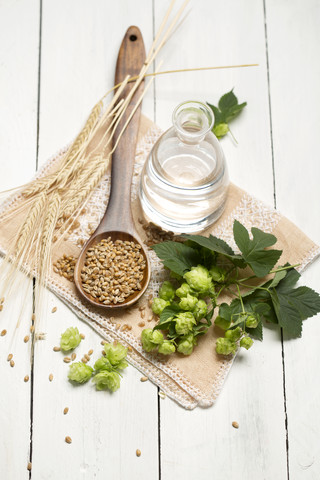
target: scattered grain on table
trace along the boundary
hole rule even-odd
[[[8,361],[12,360],[13,356],[13,355],[14,354],[10,353],[7,358],[7,362]]]
[[[14,360],[11,360],[10,362],[10,366],[13,367],[15,366],[15,364]]]
[[[144,382],[148,381],[148,377],[143,376],[143,377],[140,378],[141,383],[142,382]]]
[[[63,361],[66,363],[70,363],[71,359],[71,358],[67,356],[65,357],[64,357]]]
[[[57,307],[53,307],[51,312],[54,313],[57,311]]]
[[[91,356],[93,353],[93,349],[91,349],[88,351],[88,355]]]
[[[69,407],[65,407],[63,411],[63,414],[66,415],[68,413],[69,409]]]
[[[53,374],[51,373],[50,372],[48,379],[49,377],[49,381],[52,382],[53,378]]]
[[[27,466],[27,470],[30,471],[31,471],[32,467],[32,463],[30,462],[28,462]]]
[[[239,423],[235,421],[234,422],[233,420],[232,425],[235,429],[238,429],[239,427]]]
[[[62,349],[58,346],[54,346],[53,349],[54,352],[58,352]]]
[[[139,457],[141,456],[141,452],[140,449],[137,449],[136,452],[136,456]]]
[[[29,381],[29,375],[25,375],[24,380],[25,383]]]
[[[76,358],[76,353],[73,352],[71,356],[71,359],[73,362]]]
[[[4,328],[1,332],[1,336],[5,336],[7,334],[7,330],[5,329]]]
[[[66,436],[65,438],[65,442],[69,444],[73,443],[72,442],[72,440],[70,436]]]
[[[28,342],[30,337],[27,335],[24,337],[24,343],[27,343]]]
[[[80,336],[82,340],[85,339],[85,335],[82,333],[80,333]]]

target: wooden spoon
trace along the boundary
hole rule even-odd
[[[75,284],[81,296],[93,305],[106,309],[117,309],[131,306],[143,295],[149,283],[151,270],[147,255],[142,243],[135,229],[131,209],[131,185],[141,110],[141,103],[127,126],[112,157],[111,180],[111,190],[107,208],[99,226],[83,247],[75,267],[74,276]],[[117,240],[132,241],[141,245],[141,250],[146,262],[143,279],[140,283],[142,287],[126,298],[123,303],[105,305],[84,291],[81,279],[81,273],[86,257],[87,250],[102,240],[111,237],[113,242]],[[141,31],[135,26],[131,26],[127,31],[122,42],[118,56],[116,68],[115,81],[116,85],[123,81],[127,75],[134,76],[138,75],[145,60],[145,50]],[[141,83],[120,121],[114,136],[115,140],[136,104],[144,88],[143,82]],[[134,84],[130,83],[126,87],[120,100],[128,95]]]

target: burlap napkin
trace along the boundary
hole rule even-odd
[[[165,358],[160,355],[148,354],[143,351],[140,342],[140,335],[143,328],[155,326],[154,320],[150,320],[152,313],[148,304],[148,298],[152,295],[156,295],[160,284],[166,277],[166,273],[154,253],[150,249],[150,259],[152,267],[152,276],[149,288],[141,301],[135,307],[113,314],[113,317],[81,301],[72,282],[52,270],[48,282],[48,287],[71,308],[77,316],[89,324],[107,341],[117,339],[133,349],[128,355],[130,362],[152,381],[160,387],[162,391],[188,410],[198,406],[208,407],[213,404],[221,389],[225,378],[232,364],[232,360],[219,357],[215,352],[215,340],[221,334],[212,326],[207,334],[201,338],[192,355],[188,357],[178,354]],[[211,233],[233,244],[232,225],[236,218],[248,228],[254,226],[273,234],[279,239],[275,247],[284,250],[279,263],[300,264],[299,270],[303,270],[320,252],[319,248],[294,225],[276,211],[255,199],[235,185],[231,185],[225,211],[219,221],[203,233]],[[106,207],[109,190],[109,176],[107,175],[89,199],[83,212],[79,219],[79,225],[63,240],[53,246],[53,263],[65,254],[77,257],[83,243],[98,224]],[[142,239],[147,241],[147,232],[137,195],[137,187],[141,168],[154,143],[161,134],[161,130],[146,118],[142,117],[136,157],[136,161],[132,192],[132,207],[137,229]],[[2,253],[6,251],[14,235],[24,218],[25,212],[22,208],[13,216],[5,216],[0,225],[0,249]],[[64,150],[46,162],[39,175],[58,169]],[[2,210],[8,212],[19,202],[19,198],[5,204]],[[138,307],[145,307],[144,313],[140,311]],[[130,326],[131,330],[127,329],[126,325]]]

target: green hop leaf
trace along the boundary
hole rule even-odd
[[[248,350],[252,346],[253,342],[252,338],[251,338],[247,336],[245,337],[243,337],[240,341],[240,347],[242,347]]]
[[[190,312],[180,312],[182,313],[178,313],[175,319],[175,329],[177,334],[180,335],[185,335],[192,331],[193,327],[196,323],[196,321],[192,313]]]
[[[152,310],[156,315],[160,315],[164,308],[170,305],[170,301],[165,300],[161,298],[154,298],[153,301],[152,306]]]
[[[185,310],[190,311],[194,309],[198,301],[198,298],[190,295],[191,294],[187,294],[187,296],[182,298],[180,302],[179,303],[179,307],[183,310]]]
[[[269,273],[278,260],[282,253],[282,250],[265,250],[266,247],[269,247],[276,243],[277,239],[274,235],[264,232],[257,228],[252,228],[251,230],[253,237],[252,241],[247,230],[239,221],[235,220],[234,222],[233,229],[234,238],[237,245],[242,253],[244,260],[249,264],[256,276],[263,277]]]
[[[207,294],[213,290],[214,288],[211,277],[207,268],[203,267],[201,264],[196,267],[192,267],[190,271],[184,274],[185,279],[191,288],[200,294]]]
[[[197,265],[200,261],[200,257],[199,253],[195,250],[182,243],[171,241],[163,242],[152,246],[152,249],[156,252],[157,256],[161,259],[165,267],[169,268],[172,271],[180,276],[183,276],[185,272],[191,268],[192,266]]]
[[[225,338],[235,342],[239,340],[242,334],[242,330],[241,327],[236,327],[236,328],[228,330],[225,333]]]
[[[171,283],[170,281],[164,281],[159,291],[159,298],[169,302],[173,300],[175,296],[175,289]]]
[[[74,349],[80,344],[81,340],[81,338],[77,327],[70,327],[61,335],[60,344],[61,350],[65,351],[69,351]]]
[[[101,370],[93,377],[92,381],[95,383],[97,391],[98,390],[107,390],[107,389],[113,392],[120,388],[120,377],[118,373],[114,371],[102,370]]]
[[[233,341],[227,338],[222,338],[222,337],[217,339],[216,344],[216,351],[218,354],[225,355],[235,354],[237,350],[237,344]]]
[[[68,379],[76,383],[82,384],[86,382],[91,378],[93,370],[93,368],[81,362],[73,362],[69,367]]]
[[[173,343],[167,340],[164,340],[162,344],[159,347],[158,351],[160,354],[167,355],[171,354],[175,352],[175,347]]]

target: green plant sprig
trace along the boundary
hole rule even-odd
[[[239,346],[249,349],[253,343],[253,338],[263,340],[263,325],[270,323],[277,325],[290,337],[300,337],[302,332],[302,321],[320,312],[320,295],[307,286],[294,287],[301,276],[295,269],[298,265],[287,264],[275,268],[283,251],[270,248],[278,241],[275,236],[253,227],[250,236],[248,230],[236,219],[233,225],[233,236],[240,253],[235,253],[231,247],[223,240],[213,236],[206,237],[199,235],[183,235],[184,242],[163,242],[152,247],[170,273],[174,280],[164,282],[159,291],[159,297],[153,299],[152,310],[159,318],[159,323],[152,329],[145,329],[142,333],[142,346],[148,352],[157,351],[165,355],[171,354],[177,351],[185,355],[190,355],[198,341],[198,337],[205,334],[212,325],[212,317],[216,315],[214,322],[225,334],[216,341],[216,352],[225,355],[235,354]],[[230,303],[218,303],[218,299],[224,290],[234,297]],[[252,275],[243,276],[245,268],[252,270]],[[255,285],[248,285],[247,281],[254,281]]]

